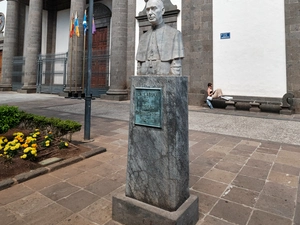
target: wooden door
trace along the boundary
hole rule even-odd
[[[108,65],[109,63],[109,58],[108,43],[107,39],[108,35],[108,31],[107,27],[100,27],[102,28],[97,28],[95,33],[93,34],[92,55],[93,53],[92,67],[91,88],[103,88],[107,87],[107,79],[109,67]]]

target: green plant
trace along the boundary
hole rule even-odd
[[[1,117],[0,124],[0,133],[4,133],[8,131],[8,130],[17,126],[22,120],[24,116],[24,112],[19,110],[18,108],[19,107],[3,105],[5,106],[0,106],[0,119]]]

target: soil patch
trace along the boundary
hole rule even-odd
[[[23,155],[23,151],[20,150],[16,156],[12,160],[7,160],[0,156],[0,181],[5,179],[14,177],[19,174],[42,167],[39,163],[43,160],[54,157],[65,159],[80,155],[82,153],[90,150],[90,148],[83,147],[80,142],[73,141],[69,144],[68,148],[64,148],[60,149],[59,147],[60,139],[54,139],[49,147],[40,147],[40,143],[38,150],[38,155],[35,161],[25,160],[20,158],[21,155]],[[17,132],[21,132],[25,135],[23,136],[27,136],[32,132],[28,130],[12,129],[4,134],[0,134],[0,136],[3,136],[10,140],[14,139],[13,133]]]

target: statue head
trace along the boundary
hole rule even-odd
[[[162,0],[145,0],[146,4],[146,11],[148,19],[152,26],[156,26],[162,23],[163,21],[163,15],[165,11],[164,6]]]

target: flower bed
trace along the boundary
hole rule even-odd
[[[39,163],[43,160],[54,157],[65,159],[75,156],[77,156],[83,152],[90,150],[90,149],[77,145],[80,143],[74,141],[71,143],[64,139],[58,138],[54,138],[53,134],[49,133],[43,136],[39,130],[35,130],[32,132],[29,130],[19,129],[15,129],[11,129],[7,132],[0,135],[0,181],[4,179],[13,177],[21,173],[26,172],[41,167]]]

